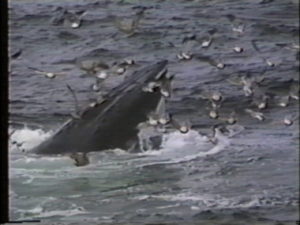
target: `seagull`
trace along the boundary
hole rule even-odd
[[[290,48],[292,49],[299,50],[300,50],[300,45],[298,44],[293,43]]]
[[[287,115],[286,115],[283,120],[284,125],[289,126],[293,125],[294,121],[298,119],[298,117],[297,116]]]
[[[72,12],[67,10],[62,7],[59,7],[55,10],[58,11],[58,15],[56,15],[51,19],[51,23],[54,25],[59,25],[64,24],[62,25],[68,26],[74,29],[79,28],[81,25],[82,21],[82,17],[86,15],[88,13],[84,10]]]
[[[100,81],[99,83],[100,79],[96,79],[96,82],[95,83],[91,85],[92,90],[95,92],[100,92],[101,88],[100,85]]]
[[[245,29],[245,25],[243,24],[239,24],[235,26],[233,24],[232,29],[232,31],[239,34],[244,34]]]
[[[276,66],[276,64],[268,59],[263,57],[262,58],[266,64],[270,67],[272,67]]]
[[[241,53],[245,50],[241,47],[235,46],[233,49],[233,51],[239,53]]]
[[[108,76],[108,71],[110,67],[109,65],[101,61],[92,59],[89,59],[81,61],[77,64],[79,64],[79,68],[84,71],[88,73],[87,74],[95,76],[99,78],[100,79],[106,79]]]
[[[22,145],[26,142],[22,142],[12,141],[12,144],[17,146],[18,150],[21,146],[22,148]]]
[[[254,92],[254,88],[257,88],[257,85],[263,82],[264,78],[263,76],[259,77],[251,77],[248,75],[244,75],[240,77],[227,79],[227,81],[234,85],[241,85],[243,86],[243,90],[246,97],[252,96]]]
[[[213,119],[217,119],[219,116],[219,114],[217,110],[216,109],[212,109],[211,111],[210,109],[209,116],[209,117]]]
[[[91,102],[89,105],[89,107],[93,108],[97,106],[98,105],[97,102]]]
[[[209,138],[208,136],[208,140],[213,144],[218,144],[219,140],[223,137],[225,137],[225,135],[224,135],[226,131],[229,132],[226,127],[222,126],[218,124],[212,127],[213,133]]]
[[[243,90],[246,97],[252,96],[253,94],[253,90],[251,85],[246,83],[243,87]]]
[[[210,118],[215,119],[217,119],[219,116],[219,112],[218,111],[219,105],[213,105],[212,109],[210,109],[209,114],[208,114]]]
[[[203,99],[209,99],[207,100],[219,102],[223,100],[223,97],[220,91],[204,91],[200,93],[199,97]]]
[[[273,98],[277,101],[277,105],[281,107],[287,107],[289,104],[290,100],[290,96],[288,95],[284,96],[275,96],[275,98]]]
[[[234,110],[233,113],[232,111],[226,121],[228,124],[235,124],[237,121],[236,113]]]
[[[270,67],[274,67],[276,64],[268,59],[269,58],[266,58],[262,56],[260,56],[266,64]],[[257,44],[255,43],[259,40],[252,40],[251,43],[255,51],[259,52],[257,53],[262,53],[259,48]]]
[[[229,20],[232,24],[231,27],[232,25],[232,30],[233,32],[238,34],[240,35],[244,34],[245,30],[245,25],[233,15],[232,14],[228,14],[226,15],[225,15]]]
[[[253,88],[252,86],[254,81],[253,80],[253,79],[245,77],[247,76],[242,76],[242,77],[235,79],[227,79],[227,81],[234,85],[242,85],[243,87],[243,91],[245,96],[248,97],[252,95],[253,93]]]
[[[89,105],[89,107],[93,108],[107,101],[107,99],[101,95],[100,98],[99,98],[95,101],[91,102]]]
[[[169,121],[170,123],[170,117],[168,113],[166,111],[166,104],[164,96],[163,98],[162,96],[159,102],[155,111],[156,115],[157,113],[158,123],[159,123],[163,125],[166,125]]]
[[[75,119],[79,119],[81,118],[79,106],[78,101],[76,94],[73,89],[72,89],[70,85],[66,84],[67,87],[70,92],[71,93],[74,100],[75,109],[75,113],[71,113],[71,116]]]
[[[145,9],[143,9],[136,13],[136,14],[133,18],[127,19],[125,19],[115,18],[114,23],[115,25],[120,31],[125,33],[129,35],[130,36],[134,34],[135,34],[135,30],[137,29],[141,19],[143,18]]]
[[[49,72],[43,71],[33,67],[29,66],[27,66],[27,68],[32,69],[35,73],[44,75],[46,77],[50,79],[52,79],[56,77],[57,76],[62,75],[66,75],[66,73],[53,72]]]
[[[125,70],[129,67],[135,65],[135,61],[132,59],[124,59],[123,61],[119,62],[115,62],[114,65],[118,66],[120,68],[124,68]]]
[[[159,124],[159,119],[158,115],[154,112],[150,112],[147,116],[148,120],[147,119],[147,123],[153,126],[155,126]]]
[[[161,95],[167,98],[171,96],[171,83],[174,77],[174,75],[173,75],[166,77],[168,70],[166,69],[160,73],[156,78],[156,81],[154,81],[147,83],[148,84],[141,89],[145,92],[154,92],[159,89]]]
[[[192,59],[193,55],[191,53],[185,52],[181,52],[176,55],[179,60],[188,60]]]
[[[160,87],[160,83],[155,81],[151,81],[153,82],[146,83],[148,84],[142,88],[142,91],[146,92],[150,92],[151,93],[156,91],[156,89]]]
[[[204,99],[208,99],[210,101],[212,108],[209,109],[209,111],[208,116],[213,119],[217,119],[219,116],[219,110],[217,110],[221,107],[222,99],[223,99],[221,93],[217,91],[213,91],[215,92],[203,92],[200,94],[200,98]]]
[[[135,63],[136,62],[132,59],[124,59],[123,63],[125,63],[127,65],[134,65]]]
[[[95,77],[95,81],[92,85],[91,83],[91,90],[96,93],[101,95],[105,95],[106,94],[105,87],[105,82],[104,84],[105,79],[101,79],[97,77]]]
[[[120,75],[124,74],[126,72],[127,68],[127,66],[119,64],[116,64],[112,66],[110,70],[113,74]]]
[[[196,57],[195,58],[201,61],[206,62],[215,67],[219,69],[223,69],[225,68],[225,64],[221,63],[223,62],[218,62],[211,58],[211,57],[203,55],[198,54],[194,56]]]
[[[148,117],[148,119],[147,123],[153,126],[160,125],[158,124],[164,125],[168,124],[170,121],[170,117],[168,113],[166,111],[166,107],[165,98],[162,96],[155,110],[155,111],[150,112],[147,117]]]
[[[21,150],[21,148],[25,142],[12,141],[11,144],[16,146],[18,150],[22,151],[20,152],[25,152],[25,150],[23,147]]]
[[[213,40],[213,39],[212,35],[217,31],[213,30],[210,30],[212,31],[208,31],[209,35],[200,39],[197,39],[196,35],[194,34],[184,37],[183,41],[182,42],[183,44],[181,52],[178,55],[177,53],[177,58],[180,60],[189,60],[193,58],[193,54],[191,53],[194,49],[198,47],[200,43],[201,48],[206,48],[210,47]]]
[[[172,87],[171,86],[172,81],[174,76],[173,75],[168,78],[161,79],[160,84],[160,92],[162,95],[163,96],[167,98],[171,96]]]
[[[107,71],[99,71],[99,72],[95,74],[96,78],[101,79],[99,80],[104,80],[108,78],[109,74],[108,75]]]
[[[135,63],[136,62],[132,59],[126,59],[120,62],[114,62],[110,70],[111,70],[113,74],[121,75],[124,74],[129,66],[133,66]]]
[[[64,13],[64,25],[69,26],[74,29],[76,29],[80,27],[82,22],[82,17],[86,15],[87,13],[88,12],[82,11],[75,13],[71,12],[66,10]]]
[[[290,98],[297,100],[299,100],[299,81],[296,81],[296,82],[293,80],[289,88],[289,94]]]
[[[210,47],[211,44],[213,40],[213,39],[211,36],[202,40],[201,45],[202,48],[206,48]]]
[[[260,112],[255,111],[250,109],[245,109],[246,114],[247,113],[254,118],[259,120],[260,121],[266,120],[265,119],[264,114]]]
[[[199,44],[199,43],[196,39],[196,35],[193,34],[193,35],[186,36],[183,38],[181,50],[180,51],[176,56],[179,60],[189,60],[193,58],[193,54],[191,53]]]
[[[136,128],[140,131],[139,135],[144,133],[145,135],[145,133],[150,136],[151,135],[157,135],[158,131],[159,133],[160,131],[158,128],[158,126],[154,126],[150,124],[146,121],[147,122],[142,122],[138,124]],[[144,132],[141,132],[142,131]]]
[[[218,120],[224,121],[229,124],[232,125],[236,123],[237,122],[237,118],[236,113],[237,112],[233,111],[229,114],[229,116],[225,118],[218,118]]]
[[[167,77],[168,70],[166,69],[160,73],[156,78],[156,81],[151,82],[147,84],[147,86],[143,88],[144,91],[153,92],[157,90],[157,88],[159,88],[161,95],[167,98],[171,96],[171,90],[172,92],[171,84],[174,77],[174,75],[169,76]]]
[[[259,95],[261,96],[254,96],[253,100],[253,104],[256,105],[257,108],[260,109],[266,109],[268,106],[268,101],[270,97],[266,95],[261,95],[263,96]]]
[[[283,117],[284,118],[278,121],[276,121],[272,124],[281,125],[286,125],[284,126],[288,127],[293,125],[295,121],[299,119],[299,116],[288,114],[290,115],[286,115]]]
[[[170,115],[170,121],[174,128],[178,130],[182,133],[184,134],[189,132],[187,131],[189,131],[191,127],[189,123],[190,122],[185,121],[179,122],[178,120],[174,119],[173,115]]]

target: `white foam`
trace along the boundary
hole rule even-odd
[[[191,206],[190,209],[195,211],[199,211],[200,209],[200,207],[196,206]]]
[[[128,155],[128,151],[121,149],[117,148],[119,149],[107,150],[115,154],[116,155]]]
[[[75,204],[71,204],[69,209],[61,210],[54,210],[48,211],[45,206],[47,203],[52,202],[58,200],[56,197],[48,197],[42,201],[35,207],[31,209],[17,209],[17,212],[20,212],[23,216],[19,219],[22,220],[36,218],[46,218],[56,216],[61,216],[66,217],[81,214],[86,214],[87,212],[84,208],[80,207]]]
[[[260,196],[255,195],[243,200],[239,197],[227,198],[217,194],[194,193],[192,192],[183,192],[175,194],[169,194],[147,195],[142,195],[131,197],[135,200],[140,200],[155,199],[164,200],[170,202],[176,202],[175,204],[171,204],[164,206],[156,207],[162,209],[164,208],[175,207],[181,204],[181,202],[185,203],[194,204],[191,206],[191,210],[200,210],[204,208],[224,209],[245,208],[255,207],[265,205],[262,201],[259,200]]]
[[[148,156],[152,157],[156,161],[148,163],[141,165],[144,166],[154,165],[161,164],[168,164],[179,163],[188,161],[193,160],[199,157],[206,157],[204,156],[215,154],[221,151],[230,144],[228,137],[224,136],[218,138],[218,144],[214,145],[209,142],[206,136],[200,135],[196,130],[191,130],[187,133],[183,134],[177,131],[164,135],[162,145],[160,150],[155,150],[139,153],[139,155]]]
[[[60,216],[67,217],[82,214],[87,214],[88,212],[82,208],[78,207],[74,209],[64,210],[56,210],[44,212],[44,209],[40,206],[38,206],[30,210],[19,210],[17,211],[22,212],[26,215],[22,217],[21,216],[20,220],[23,220],[35,218],[47,218],[56,216]],[[25,216],[29,214],[34,214],[30,216]]]
[[[197,146],[201,143],[205,142],[206,140],[204,136],[200,135],[197,131],[193,130],[190,130],[189,132],[185,134],[181,133],[178,131],[176,131],[167,135],[164,135],[163,144],[162,143],[162,148],[167,149],[180,149],[187,146],[188,145],[197,145]]]
[[[35,178],[35,177],[30,175],[26,175],[26,176],[28,179],[21,183],[24,184],[28,184],[32,183],[32,182]]]
[[[28,150],[36,146],[46,139],[51,136],[53,132],[51,131],[49,131],[47,132],[41,129],[30,129],[26,127],[22,128],[24,129],[17,130],[13,133],[11,137],[11,141],[15,141],[19,143],[23,143],[22,146],[23,149]],[[13,148],[10,149],[15,150],[12,146],[10,146],[11,147]]]
[[[180,206],[180,204],[178,203],[176,204],[174,204],[162,206],[156,207],[158,209],[165,209],[172,208]]]
[[[195,147],[203,145],[207,145],[207,142],[205,137],[201,135],[196,131],[191,129],[188,133],[184,134],[177,131],[167,134],[163,135],[163,138],[161,148],[159,151],[155,150],[151,150],[146,152],[140,153],[138,154],[141,155],[161,155],[161,156],[169,154],[174,156],[178,154],[180,154],[180,152],[184,151],[183,155],[184,154],[187,154],[195,149]]]
[[[171,202],[177,202],[174,204],[170,204],[167,206],[171,206],[176,207],[176,206],[181,204],[180,202],[184,203],[189,202],[189,204],[193,204],[191,211],[192,210],[199,210],[200,208],[199,206],[210,208],[225,208],[232,207],[232,203],[229,199],[225,198],[222,197],[218,195],[206,194],[200,193],[202,194],[197,194],[190,192],[181,192],[183,193],[174,194],[170,194],[148,195],[142,195],[133,197],[133,199],[141,200],[150,199],[157,199],[166,201]]]
[[[75,194],[73,195],[69,195],[66,197],[71,198],[78,198],[82,197],[82,194]]]
[[[104,152],[90,153],[91,158],[92,160],[90,165],[82,168],[75,168],[71,159],[65,155],[50,157],[48,156],[38,157],[34,154],[25,154],[25,156],[11,161],[12,167],[15,168],[22,168],[33,169],[43,167],[41,168],[64,169],[72,169],[78,172],[77,170],[83,170],[101,165],[107,167],[111,166],[112,168],[117,169],[123,166],[115,163],[116,159],[118,161],[123,159],[127,164],[134,163],[139,167],[150,165],[179,163],[193,160],[199,157],[215,154],[223,150],[230,142],[227,136],[222,136],[218,138],[218,144],[214,145],[208,141],[207,137],[200,134],[195,130],[191,130],[185,134],[176,131],[163,135],[161,149],[149,150],[145,152],[135,154],[129,153],[121,149],[116,149]],[[53,133],[52,131],[46,132],[40,129],[31,130],[25,127],[24,129],[18,130],[15,131],[12,136],[12,140],[16,140],[18,142],[24,142],[24,148],[30,149],[46,139]],[[232,132],[228,137],[231,137],[242,130],[237,128],[238,131]]]
[[[66,217],[82,214],[87,214],[88,212],[83,209],[78,207],[78,208],[66,210],[56,210],[52,211],[44,212],[37,216],[35,217],[38,218],[57,216],[61,216]]]
[[[34,171],[36,169],[41,169],[40,172],[44,172],[45,168],[55,170],[60,170],[68,168],[74,168],[73,163],[71,159],[69,157],[65,156],[45,156],[41,157],[34,154],[26,154],[25,152],[25,154],[18,158],[10,161],[10,167],[13,169],[19,169],[17,170],[24,169],[30,169],[30,171]]]
[[[21,212],[28,214],[30,213],[31,214],[37,214],[42,212],[43,210],[42,206],[38,205],[40,206],[35,207],[31,209],[19,209],[16,211]]]

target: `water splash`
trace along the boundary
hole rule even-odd
[[[23,129],[16,130],[11,136],[9,146],[11,151],[15,152],[15,151],[19,150],[16,146],[11,143],[14,142],[14,141],[21,144],[22,145],[22,149],[27,150],[31,149],[39,144],[48,138],[52,135],[53,131],[48,131],[48,132],[41,129],[31,129],[25,126]]]
[[[152,161],[141,166],[147,166],[161,164],[173,164],[185,162],[193,160],[199,157],[206,157],[204,156],[215,154],[221,151],[230,144],[230,139],[226,136],[219,137],[218,144],[214,145],[208,141],[207,137],[200,134],[195,130],[190,130],[187,134],[183,134],[177,131],[164,135],[160,151],[154,150],[137,154],[139,155],[148,156]]]

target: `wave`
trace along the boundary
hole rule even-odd
[[[229,134],[218,137],[218,143],[215,145],[210,142],[208,137],[200,134],[195,130],[190,130],[187,134],[183,134],[177,131],[164,135],[160,151],[153,150],[137,154],[139,155],[151,157],[156,162],[151,162],[140,166],[148,166],[160,164],[174,164],[186,162],[196,159],[200,157],[207,157],[205,156],[216,154],[225,149],[230,143],[230,138],[240,133],[244,128],[238,125],[228,126]]]
[[[150,199],[153,199],[167,201],[169,204],[164,206],[156,207],[162,209],[164,208],[175,207],[182,204],[189,205],[192,210],[198,210],[200,211],[210,209],[229,209],[242,208],[265,207],[277,205],[288,205],[286,204],[297,206],[298,202],[292,199],[281,200],[274,201],[273,196],[259,195],[253,195],[246,197],[224,197],[220,195],[214,194],[197,193],[189,192],[183,192],[175,194],[139,195],[131,198],[133,200],[146,201]],[[170,203],[174,202],[174,204],[170,204]]]
[[[29,150],[36,146],[48,138],[53,134],[53,131],[45,131],[41,129],[32,129],[28,128],[25,124],[25,127],[21,129],[13,130],[9,129],[9,133],[13,132],[10,138],[9,146],[10,152],[20,152],[21,149],[25,151]],[[13,142],[17,142],[14,145]],[[17,144],[21,146],[19,148]]]
[[[240,126],[232,126],[229,130],[229,134],[219,137],[216,145],[212,144],[206,136],[199,134],[199,132],[195,130],[191,130],[187,133],[183,134],[178,131],[174,131],[163,135],[161,145],[158,149],[154,149],[138,153],[129,153],[128,151],[121,149],[114,149],[105,151],[88,153],[91,163],[88,167],[115,165],[115,161],[121,163],[123,159],[128,164],[132,164],[139,167],[157,164],[170,164],[186,162],[200,157],[204,157],[209,155],[216,154],[224,149],[230,144],[230,138],[239,133],[244,129]],[[21,156],[15,157],[11,157],[11,168],[27,168],[29,169],[40,168],[58,169],[73,168],[73,161],[66,155],[43,156],[30,153],[26,153]],[[22,147],[25,151],[29,150],[43,141],[52,135],[53,131],[45,131],[41,129],[30,129],[27,127],[22,128],[24,129],[16,130],[11,137],[11,142],[14,141],[18,143],[22,143]],[[20,153],[19,147],[10,143],[11,153]]]

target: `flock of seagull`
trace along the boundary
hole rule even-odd
[[[277,95],[268,93],[261,88],[260,84],[264,82],[265,76],[254,77],[249,74],[228,79],[228,82],[233,85],[240,86],[246,98],[251,99],[251,104],[249,108],[245,108],[244,112],[253,118],[263,122],[266,119],[263,110],[268,108],[271,100],[279,107],[288,107],[292,100],[299,101],[299,84],[296,80],[291,81],[286,95]],[[140,129],[152,127],[154,129],[158,128],[163,130],[169,125],[182,133],[188,133],[192,126],[188,120],[182,121],[175,118],[175,116],[170,114],[166,108],[166,100],[172,96],[172,90],[171,83],[174,77],[172,76],[166,81],[151,82],[145,85],[142,91],[149,92],[155,92],[158,86],[161,93],[161,98],[156,109],[147,116],[147,121],[139,124],[138,128]],[[89,107],[93,107],[105,101],[105,93],[103,93],[103,85],[106,79],[112,75],[121,75],[125,74],[128,68],[133,66],[137,63],[132,59],[127,59],[110,64],[95,59],[85,60],[78,63],[79,68],[88,75],[94,78],[95,82],[91,87],[91,91],[98,93],[98,101],[90,103]],[[211,57],[200,54],[193,54],[191,50],[196,45],[208,49],[214,41],[215,30],[211,30],[205,38],[200,39],[195,35],[191,35],[184,38],[182,42],[184,50],[179,52],[176,56],[179,61],[186,61],[196,59],[209,64],[220,70],[224,69],[227,65],[220,61],[216,60]],[[221,125],[213,126],[213,134],[209,139],[212,143],[216,143],[216,134],[220,133],[224,128],[224,123],[231,125],[238,122],[238,118],[237,114],[234,110],[225,118],[220,117],[220,111],[225,98],[221,91],[202,91],[198,96],[209,103],[208,117],[222,123]],[[61,7],[57,8],[58,14],[50,21],[54,25],[60,25],[67,26],[73,29],[79,29],[82,25],[83,18],[88,12],[82,11],[72,12]],[[146,9],[142,8],[131,18],[120,18],[114,17],[114,24],[118,30],[124,33],[129,37],[135,35]],[[53,79],[67,73],[62,73],[45,71],[32,67],[27,67],[38,74],[44,75],[46,78]],[[73,118],[80,119],[80,111],[75,91],[67,83],[67,87],[74,99],[75,103],[75,114],[71,114]],[[232,32],[238,35],[243,35],[246,28],[243,23],[239,23],[232,26]],[[291,126],[298,117],[294,115],[286,115],[280,123],[286,126]],[[75,161],[77,165],[81,165],[80,158],[85,158],[85,162],[88,162],[85,155],[80,156],[76,155],[71,156]],[[267,67],[274,67],[277,65],[266,58],[262,57]],[[294,44],[290,45],[285,45],[284,47],[295,50],[299,52],[299,45]],[[235,46],[231,50],[238,54],[245,50],[239,46]],[[253,47],[259,54],[260,50],[255,41],[251,41]],[[227,15],[227,17],[233,24],[237,17],[233,15]],[[15,141],[11,142],[19,148],[22,144]],[[13,131],[8,135],[12,136]]]

